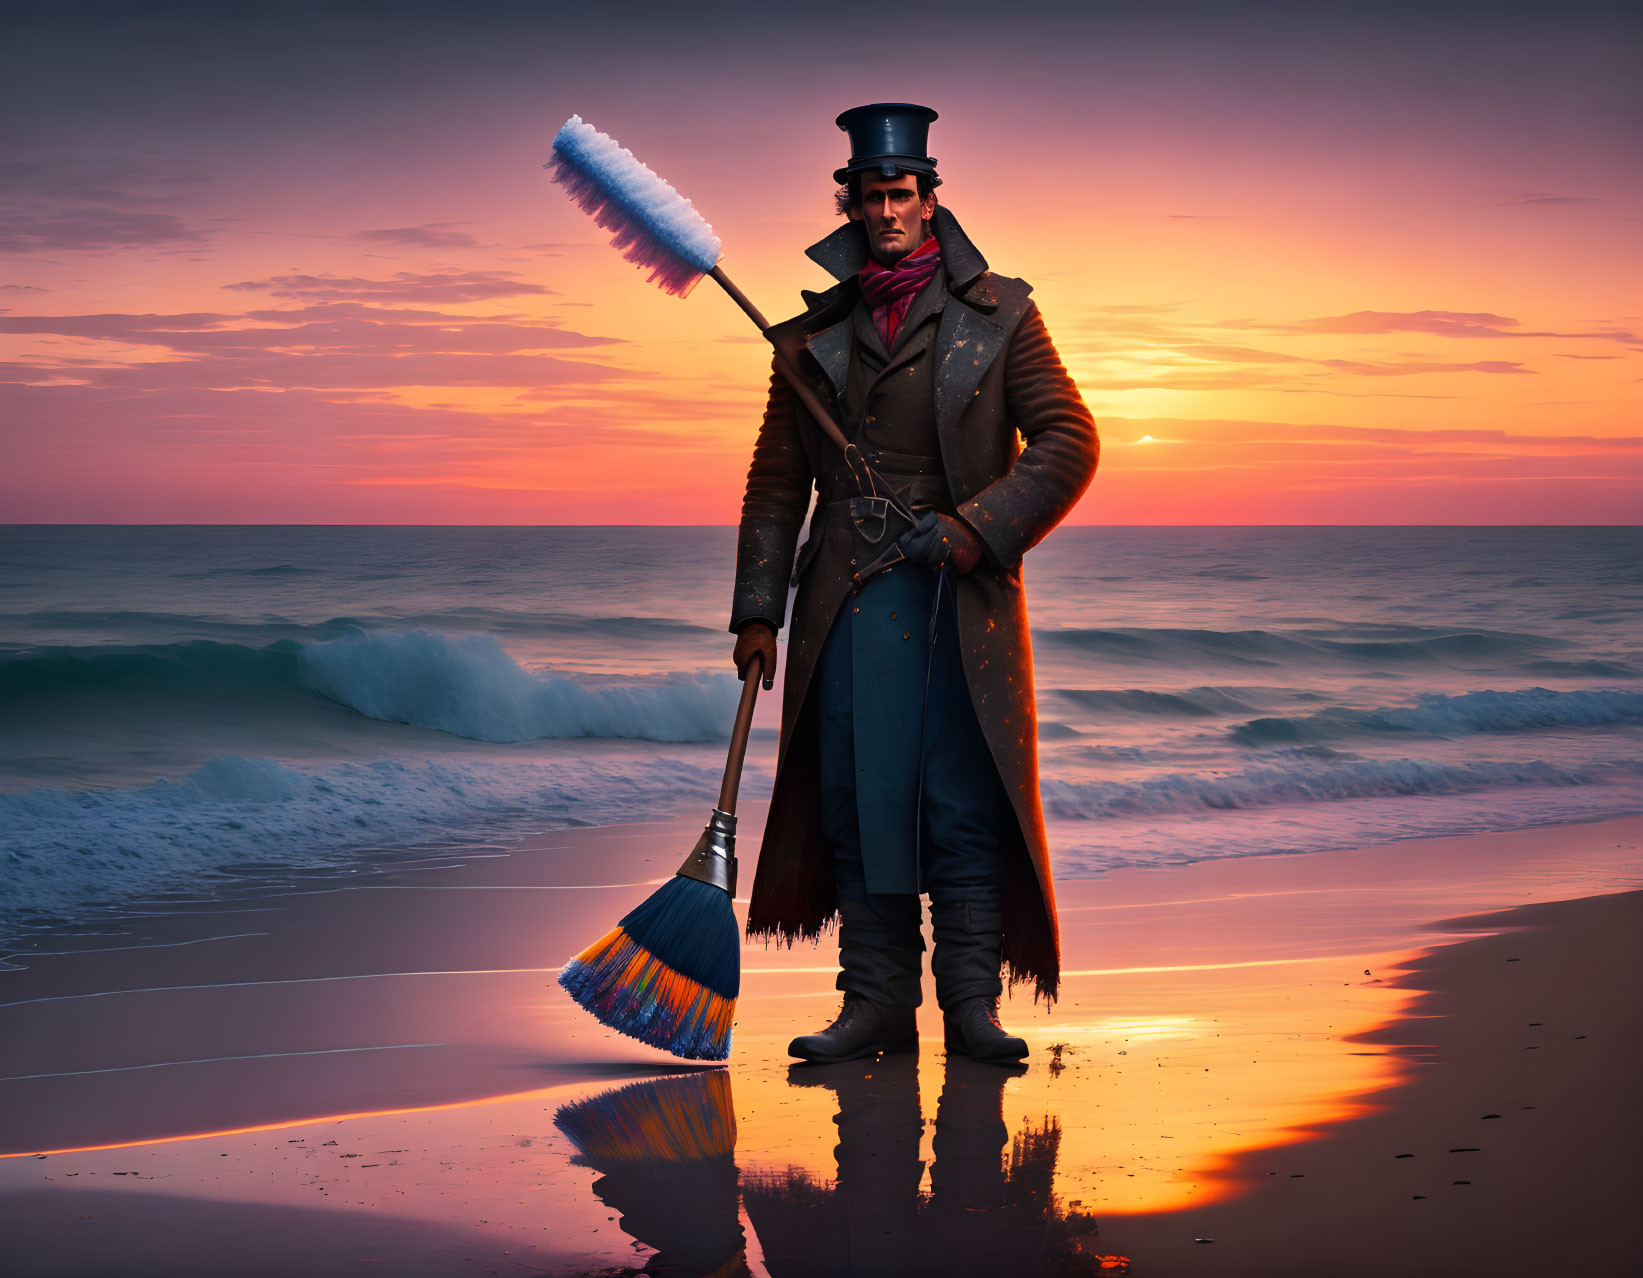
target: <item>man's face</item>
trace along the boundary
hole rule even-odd
[[[918,248],[926,237],[924,222],[933,215],[935,202],[934,192],[921,200],[917,190],[916,177],[906,174],[888,179],[873,173],[862,177],[862,196],[859,215],[867,231],[871,251],[881,262],[892,263]]]

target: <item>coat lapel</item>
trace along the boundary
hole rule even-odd
[[[806,346],[830,381],[836,395],[842,395],[847,381],[851,346],[853,338],[853,321],[847,313],[842,319],[807,337]]]
[[[874,356],[881,365],[888,362],[889,356],[872,320],[870,310],[864,299],[856,307],[852,313],[853,330],[855,339],[860,348]]]

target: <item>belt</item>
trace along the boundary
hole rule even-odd
[[[940,459],[934,459],[931,464],[937,469],[923,473],[900,473],[894,470],[875,468],[875,474],[886,483],[909,508],[932,508],[951,515],[956,509],[945,476],[940,470]],[[825,513],[825,518],[846,518],[850,516],[852,502],[860,502],[863,498],[851,497],[819,501],[819,510]]]
[[[875,560],[864,572],[871,573],[905,529],[886,499],[868,497],[828,498],[819,499],[813,515],[809,537],[797,556],[792,581],[795,585],[820,546],[822,527],[833,523],[851,526],[857,546],[856,555]],[[946,515],[957,513],[939,458],[925,458],[876,450],[876,458],[909,467],[906,472],[875,466],[874,472],[916,516],[931,508]],[[915,465],[925,469],[913,471]]]
[[[862,455],[878,474],[890,480],[900,477],[913,476],[940,475],[944,473],[943,460],[938,456],[931,457],[898,452],[882,448],[869,446],[862,448]]]

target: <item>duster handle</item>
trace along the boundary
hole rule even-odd
[[[859,450],[850,443],[825,406],[783,353],[778,348],[775,352],[776,366],[824,432],[845,455],[846,464],[864,495],[884,497],[895,511],[913,525],[917,520],[888,486],[883,485],[861,457]],[[764,316],[740,288],[716,265],[708,273],[768,337],[770,326]]]
[[[744,683],[731,735],[724,775],[717,807],[719,811],[728,816],[734,816],[743,763],[760,682],[764,676],[764,664],[762,656],[756,656],[744,673]]]

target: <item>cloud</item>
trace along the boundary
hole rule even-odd
[[[1523,199],[1499,202],[1489,206],[1494,207],[1534,204],[1577,204],[1601,202],[1600,197],[1583,197],[1559,195],[1552,193],[1528,193]]]
[[[207,235],[174,214],[101,207],[54,209],[29,209],[13,207],[0,214],[0,253],[90,251],[199,248],[207,243]]]
[[[521,280],[516,272],[488,270],[467,271],[447,270],[423,273],[399,272],[389,279],[381,280],[325,274],[284,274],[260,281],[246,281],[222,286],[229,290],[267,292],[274,296],[307,301],[363,301],[459,303],[526,294],[551,294],[555,290]]]
[[[1202,359],[1239,363],[1276,363],[1313,362],[1302,357],[1251,348],[1208,344],[1189,344],[1176,347],[1177,352]]]
[[[40,287],[14,284],[0,284],[0,293],[12,294],[31,293],[42,293],[48,291]]]
[[[192,163],[126,156],[51,156],[0,161],[0,186],[10,199],[35,203],[75,204],[142,205],[171,201],[203,182],[206,171]]]
[[[1519,320],[1487,312],[1468,313],[1437,310],[1424,310],[1412,312],[1387,312],[1363,310],[1343,315],[1319,317],[1271,327],[1276,331],[1303,333],[1370,334],[1400,332],[1421,332],[1443,336],[1490,337],[1515,335],[1505,330],[1520,324]]]
[[[1375,363],[1342,359],[1324,359],[1315,362],[1329,368],[1367,376],[1398,376],[1437,372],[1447,373],[1472,372],[1491,374],[1532,374],[1536,371],[1513,361],[1478,361],[1459,363],[1445,363],[1418,361],[1409,361],[1393,363]]]
[[[192,359],[117,365],[55,367],[20,363],[0,364],[0,379],[46,384],[78,383],[143,392],[165,389],[299,388],[314,389],[391,389],[410,386],[526,387],[583,383],[632,374],[605,366],[541,355],[429,352],[398,353],[327,351],[313,353],[265,352],[250,354],[236,353]]]
[[[478,241],[467,232],[451,229],[455,224],[447,223],[435,223],[413,227],[366,230],[355,233],[352,238],[363,241],[415,248],[459,248],[478,247]]]
[[[1284,323],[1236,319],[1219,321],[1209,327],[1236,330],[1304,335],[1366,335],[1409,332],[1456,338],[1539,338],[1608,340],[1634,346],[1643,345],[1643,337],[1625,329],[1608,329],[1579,332],[1569,332],[1522,329],[1520,320],[1488,312],[1459,312],[1440,310],[1397,312],[1365,310],[1339,315],[1316,317]]]
[[[170,251],[198,248],[208,243],[209,232],[155,206],[175,200],[202,180],[201,171],[191,166],[129,158],[74,158],[48,157],[0,162],[0,188],[7,196],[0,204],[0,253],[91,252],[143,249]]]
[[[0,316],[0,332],[49,335],[160,347],[181,353],[390,353],[499,354],[611,344],[617,340],[579,333],[554,324],[497,322],[431,313],[442,322],[417,324],[391,322],[366,308],[356,308],[364,313],[301,320],[303,312],[260,312],[273,320],[299,319],[284,327],[227,325],[243,318],[211,313],[160,315]]]

